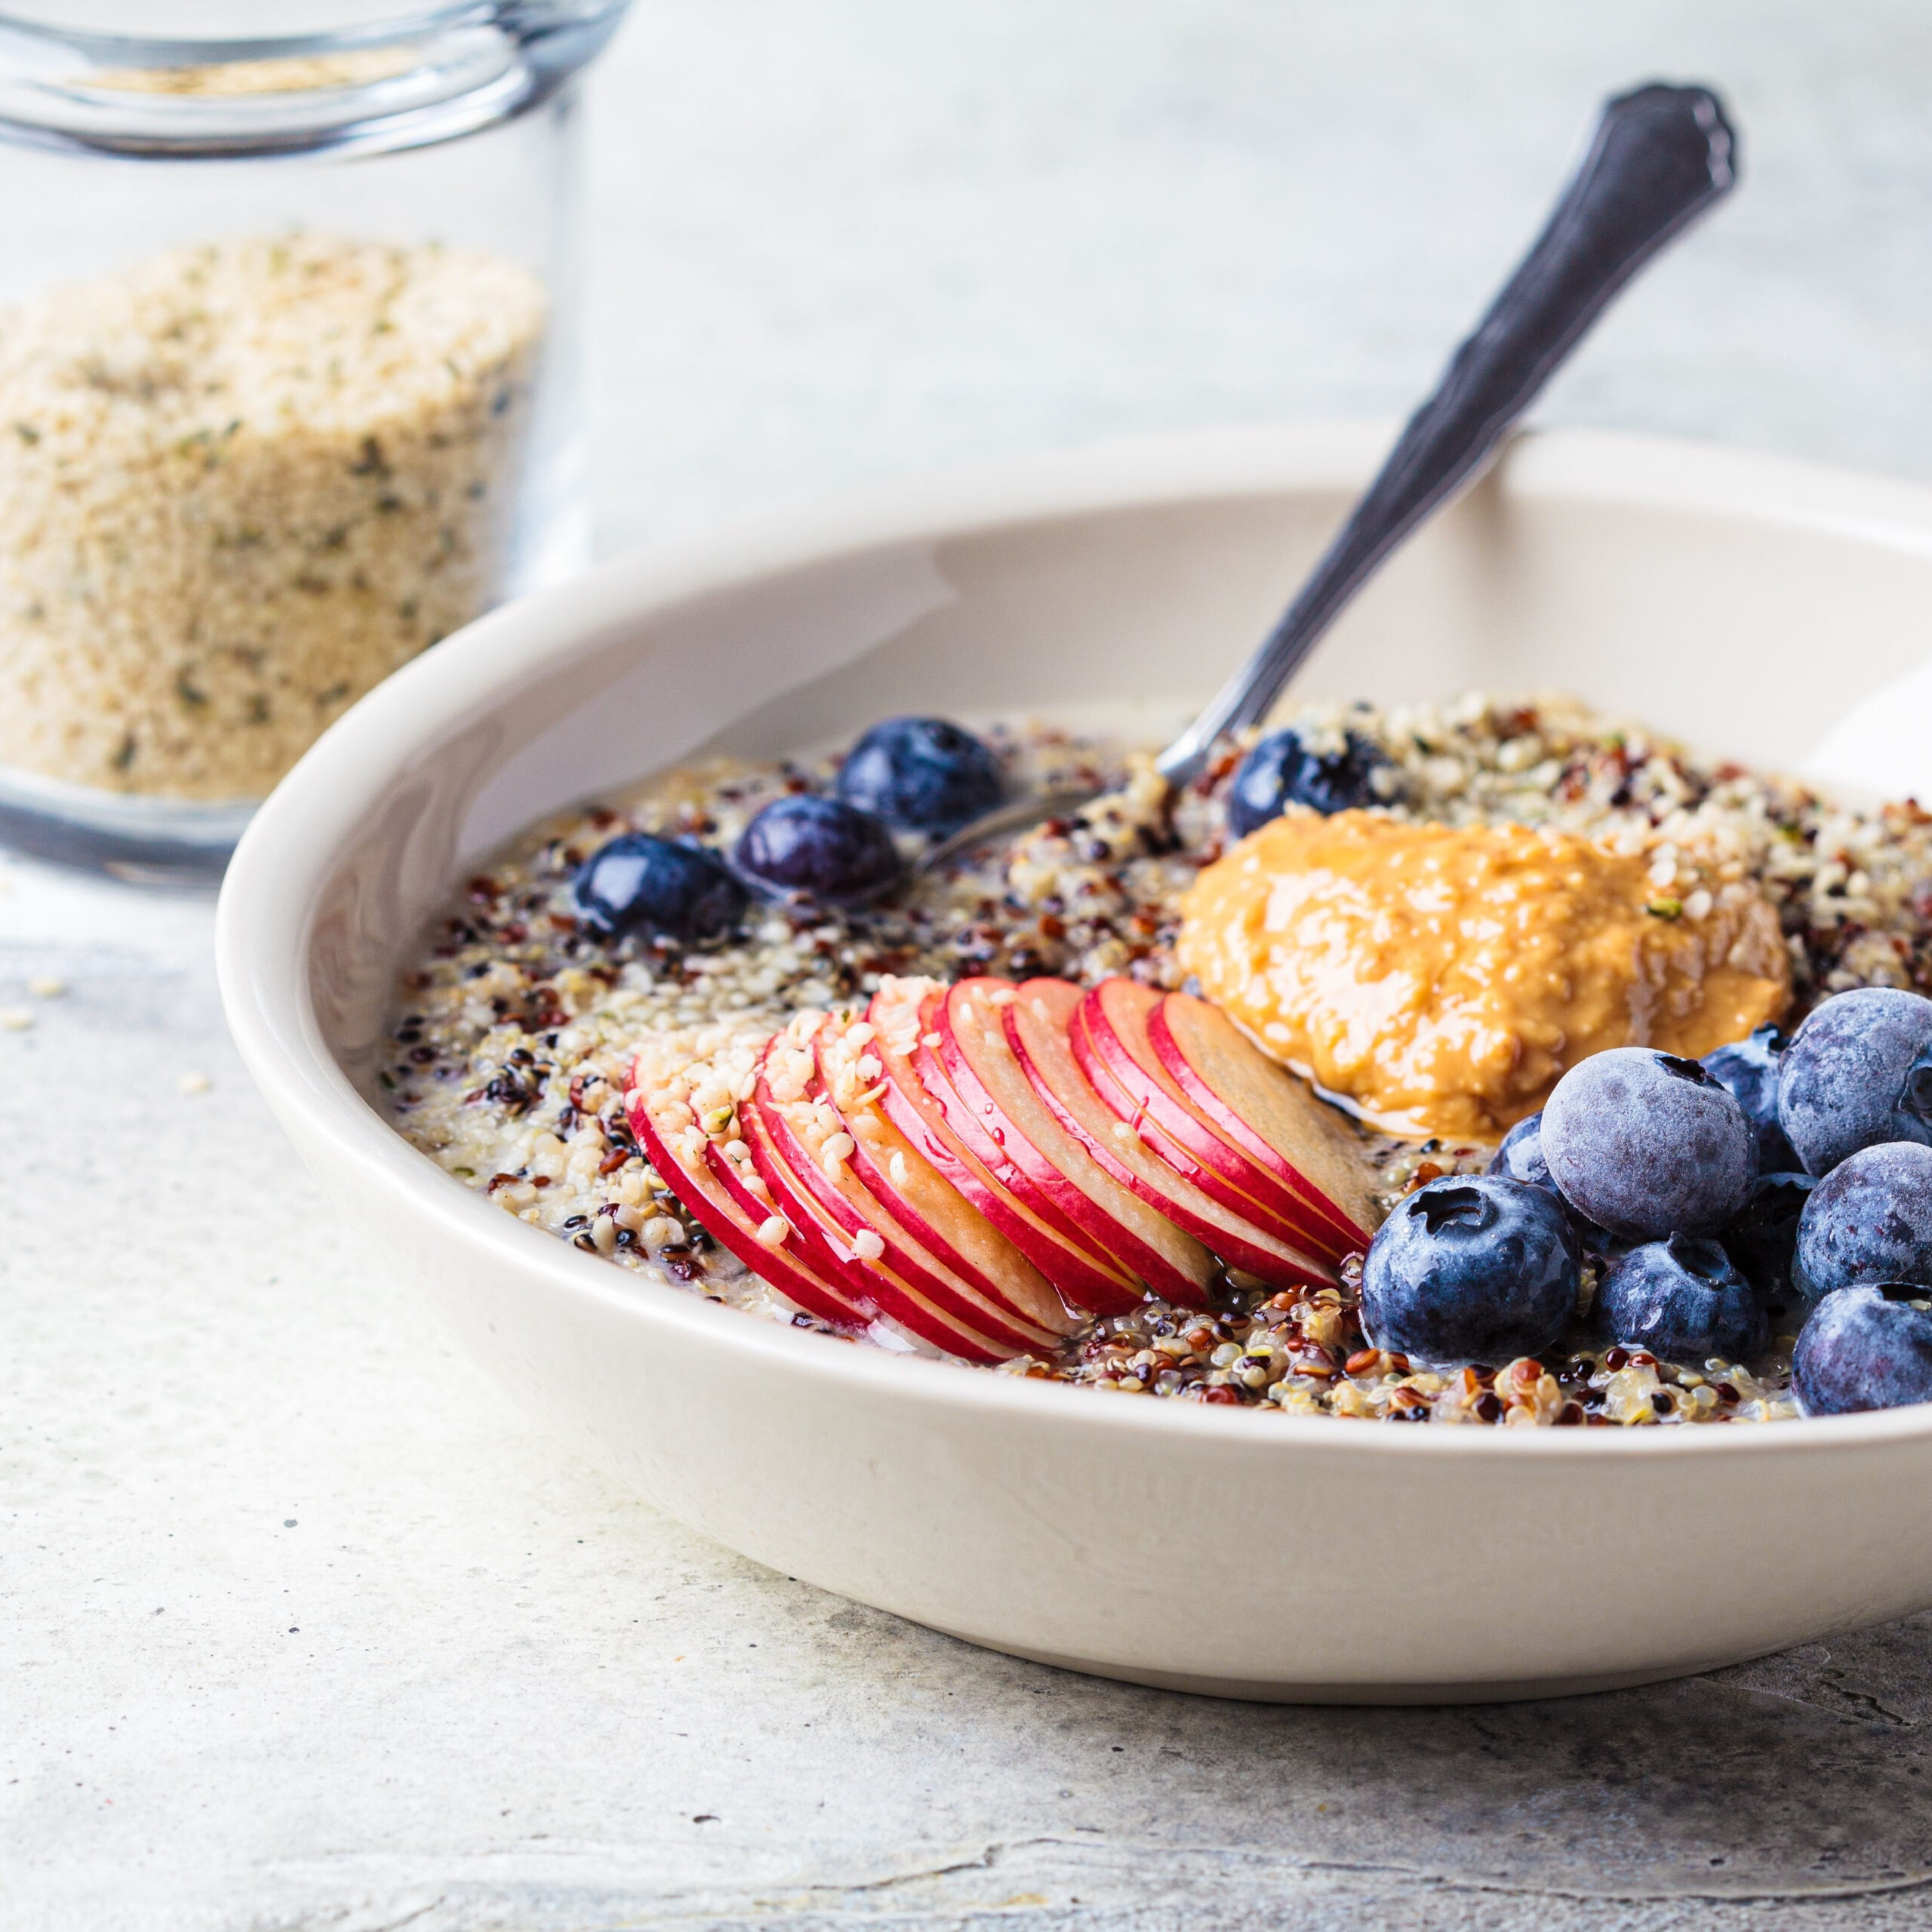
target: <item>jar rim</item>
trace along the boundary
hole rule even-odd
[[[316,30],[273,35],[164,37],[66,27],[0,8],[0,142],[148,159],[205,160],[265,156],[377,152],[441,143],[519,116],[550,97],[599,52],[616,30],[629,0],[457,0],[454,2]]]

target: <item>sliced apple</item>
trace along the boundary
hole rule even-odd
[[[1071,1044],[1082,1071],[1108,1104],[1140,1128],[1147,1141],[1205,1192],[1309,1251],[1332,1260],[1363,1244],[1360,1231],[1348,1224],[1298,1172],[1292,1184],[1220,1131],[1186,1094],[1154,1051],[1148,1026],[1164,995],[1158,990],[1122,976],[1103,981],[1085,994],[1070,1027]]]
[[[1007,1038],[1000,1010],[1015,996],[1011,982],[980,976],[956,983],[936,1008],[940,1062],[964,1108],[958,1124],[962,1137],[1008,1189],[1028,1200],[1049,1201],[1077,1223],[1088,1238],[1104,1244],[1158,1295],[1186,1305],[1203,1306],[1214,1270],[1214,1259],[1201,1244],[1103,1169],[1036,1091]]]
[[[842,1225],[832,1217],[813,1192],[792,1170],[772,1137],[770,1125],[755,1105],[746,1103],[740,1115],[740,1128],[758,1178],[771,1195],[774,1208],[795,1228],[799,1247],[823,1272],[839,1282],[850,1296],[872,1296],[876,1305],[875,1284],[855,1255]]]
[[[833,1216],[799,1171],[810,1164],[801,1155],[797,1168],[786,1159],[777,1115],[752,1100],[744,1109],[741,1122],[755,1164],[788,1217],[801,1226],[809,1225],[832,1254],[837,1278],[850,1293],[866,1294],[876,1309],[932,1346],[970,1361],[990,1364],[1009,1358],[1026,1346],[1002,1334],[989,1336],[928,1300],[917,1284],[903,1278],[885,1257],[881,1236],[877,1257],[861,1254],[850,1230]]]
[[[672,1091],[632,1088],[626,1108],[632,1128],[655,1168],[701,1225],[728,1251],[786,1300],[808,1314],[832,1324],[862,1328],[872,1319],[872,1307],[821,1272],[806,1255],[793,1226],[771,1204],[740,1184],[730,1161],[704,1131],[687,1099]]]
[[[1251,1167],[1244,1186],[1200,1157],[1186,1138],[1176,1134],[1162,1114],[1134,1096],[1142,1083],[1124,1084],[1111,1059],[1096,1045],[1087,1020],[1093,995],[1089,992],[1074,1009],[1069,1030],[1069,1045],[1081,1074],[1116,1123],[1121,1123],[1166,1165],[1220,1205],[1263,1228],[1289,1244],[1332,1260],[1339,1257],[1327,1222],[1309,1204],[1296,1201],[1269,1177],[1265,1190],[1254,1179],[1259,1171]],[[1246,1158],[1229,1149],[1235,1159]]]
[[[934,1318],[978,1341],[998,1343],[1001,1357],[1052,1346],[1070,1325],[1061,1311],[1052,1327],[1002,1307],[926,1244],[858,1177],[851,1162],[856,1145],[829,1100],[814,1091],[817,1069],[804,1030],[794,1024],[768,1046],[749,1109],[788,1171],[838,1227],[856,1258],[880,1280],[876,1292],[881,1306],[931,1339],[928,1324]],[[891,1299],[901,1297],[908,1303],[903,1310]]]
[[[1334,1269],[1304,1249],[1279,1238],[1256,1220],[1220,1203],[1184,1177],[1106,1104],[1080,1069],[1068,1035],[1083,995],[1081,989],[1063,979],[1038,978],[1020,983],[999,1015],[1008,1041],[1038,1096],[1109,1176],[1231,1265],[1280,1287],[1333,1283]]]
[[[1340,1115],[1292,1073],[1269,1058],[1215,1007],[1192,995],[1170,993],[1149,1017],[1149,1038],[1161,1064],[1214,1126],[1285,1182],[1305,1183],[1365,1247],[1379,1218],[1355,1137]]]
[[[812,1043],[820,1095],[832,1106],[854,1145],[850,1164],[863,1187],[929,1251],[995,1304],[1020,1320],[1058,1336],[1070,1332],[1077,1324],[1041,1272],[939,1173],[881,1110],[885,1074],[872,1022],[836,1013],[817,1029]]]
[[[927,1040],[938,1041],[931,1023],[945,989],[936,980],[886,977],[867,1009],[887,1084],[880,1105],[891,1121],[943,1178],[1031,1261],[1069,1306],[1100,1315],[1128,1313],[1144,1299],[1143,1284],[1087,1242],[1064,1216],[1042,1214],[1005,1187],[968,1148],[950,1123],[966,1114]]]
[[[871,1307],[870,1290],[862,1273],[854,1271],[844,1244],[807,1198],[801,1201],[782,1187],[775,1190],[753,1158],[753,1136],[749,1106],[771,1035],[744,1036],[714,1057],[708,1076],[700,1078],[691,1098],[710,1136],[713,1169],[752,1212],[754,1204],[768,1215],[776,1213],[783,1217],[793,1229],[792,1244],[821,1275],[844,1286],[849,1297]],[[647,1080],[646,1054],[641,1051],[634,1077],[641,1084]],[[747,1053],[741,1042],[748,1037],[754,1041]]]

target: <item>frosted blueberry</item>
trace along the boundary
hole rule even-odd
[[[1583,1060],[1561,1077],[1543,1111],[1540,1140],[1543,1155],[1563,1198],[1584,1218],[1629,1241],[1654,1241],[1676,1233],[1713,1234],[1743,1208],[1757,1171],[1756,1137],[1737,1101],[1696,1062],[1643,1047],[1607,1050]]]
[[[1789,1172],[1802,1166],[1779,1124],[1778,1103],[1781,1060],[1787,1042],[1778,1029],[1767,1026],[1756,1029],[1746,1040],[1725,1045],[1703,1057],[1700,1064],[1737,1100],[1757,1135],[1761,1174]]]
[[[1794,1276],[1801,1290],[1813,1298],[1856,1285],[1899,1282],[1932,1284],[1932,1148],[1902,1141],[1862,1149],[1841,1162],[1811,1191],[1798,1226]]]
[[[1779,1088],[1780,1123],[1807,1171],[1822,1177],[1859,1149],[1888,1142],[1932,1143],[1932,1000],[1898,989],[1863,988],[1839,994],[1819,1005],[1801,1025],[1783,1058]]]
[[[1804,1414],[1816,1416],[1871,1411],[1932,1401],[1932,1312],[1924,1306],[1932,1293],[1918,1285],[1886,1284],[1839,1290],[1825,1296],[1799,1334],[1792,1361],[1792,1386]]]

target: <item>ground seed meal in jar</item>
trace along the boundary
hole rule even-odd
[[[879,888],[880,837],[909,859],[944,828],[902,823],[858,841],[836,759],[688,769],[532,829],[469,878],[406,975],[381,1088],[398,1130],[456,1179],[594,1257],[763,1316],[886,1349],[949,1354],[1005,1372],[1128,1395],[1386,1422],[1607,1427],[1782,1420],[1798,1414],[1790,1364],[1807,1306],[1757,1246],[1736,1251],[1756,1284],[1748,1349],[1660,1352],[1605,1332],[1598,1305],[1604,1281],[1630,1247],[1572,1216],[1574,1305],[1534,1352],[1444,1367],[1380,1346],[1364,1328],[1364,1251],[1380,1220],[1491,1169],[1495,1137],[1393,1137],[1326,1104],[1188,990],[1183,904],[1254,817],[1252,740],[1226,745],[1196,784],[1171,795],[1145,750],[1032,723],[981,734],[1008,792],[1100,783],[1106,793],[1082,811]],[[1932,989],[1932,819],[1910,804],[1855,813],[1789,783],[1717,764],[1557,698],[1506,701],[1477,694],[1447,706],[1311,712],[1295,721],[1298,780],[1275,809],[1367,811],[1394,825],[1546,828],[1638,866],[1641,914],[1664,930],[1748,934],[1751,970],[1789,991],[1784,1024],[1850,987]],[[863,858],[864,891],[786,893],[757,869],[796,861],[804,838],[824,881]],[[1672,1262],[1729,1281],[1728,1229]],[[1078,1174],[1075,1206],[1051,1210],[1048,1183]],[[642,1050],[656,1104],[626,1092]],[[1783,950],[1770,971],[1758,906]],[[1346,788],[1309,781],[1346,765]]]
[[[384,675],[488,607],[503,574],[513,475],[528,428],[547,304],[540,285],[519,266],[480,252],[297,232],[180,248],[103,280],[54,289],[0,318],[0,764],[96,789],[211,801],[262,796],[328,724]]]

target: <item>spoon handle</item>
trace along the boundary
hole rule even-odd
[[[1540,235],[1475,329],[1456,351],[1437,389],[1410,419],[1389,457],[1284,615],[1247,663],[1158,761],[1162,774],[1177,784],[1197,775],[1218,736],[1260,721],[1294,672],[1359,587],[1413,529],[1478,469],[1612,298],[1647,260],[1735,183],[1737,141],[1718,97],[1709,88],[1650,84],[1606,102],[1585,153]]]

